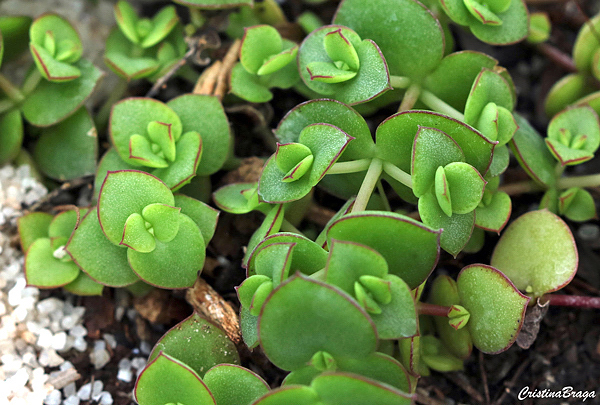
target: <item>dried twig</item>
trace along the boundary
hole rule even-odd
[[[48,383],[54,387],[54,389],[61,389],[71,383],[76,381],[82,377],[75,368],[70,368],[59,372],[55,376],[48,378]]]
[[[490,405],[491,402],[490,397],[487,375],[484,365],[484,357],[483,352],[479,351],[479,363],[482,380],[483,387],[484,389],[485,403],[486,405]]]
[[[501,405],[507,395],[511,392],[511,388],[515,385],[516,381],[520,378],[521,375],[529,365],[531,361],[528,357],[519,367],[509,382],[505,383],[506,387],[500,396],[492,405]]]
[[[477,391],[464,376],[458,373],[445,373],[444,376],[449,379],[465,391],[475,402],[479,403],[483,403],[484,401],[483,397],[480,392]]]
[[[94,179],[94,176],[84,176],[64,183],[58,188],[49,193],[43,198],[39,200],[34,204],[26,210],[31,212],[39,210],[44,204],[50,203],[52,199],[56,198],[59,194],[65,191],[80,187],[87,184],[91,184]]]

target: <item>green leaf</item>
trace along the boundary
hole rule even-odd
[[[54,217],[50,214],[41,212],[32,212],[23,216],[22,216],[17,219],[17,223],[21,246],[22,251],[26,252],[34,241],[41,238],[49,238],[48,229]]]
[[[486,182],[477,170],[469,164],[460,162],[454,162],[445,166],[444,170],[452,198],[452,212],[459,214],[466,214],[474,210],[482,199],[483,194]]]
[[[63,121],[51,127],[43,129],[33,151],[33,156],[39,169],[47,176],[60,181],[64,181],[94,174],[96,169],[96,161],[98,150],[98,146],[96,129],[90,115],[85,108],[80,108],[77,112]]]
[[[283,204],[279,204],[271,207],[261,225],[253,234],[248,243],[246,252],[242,261],[242,266],[247,267],[253,253],[260,243],[263,243],[264,239],[273,234],[279,232],[284,216]]]
[[[509,225],[496,245],[491,261],[492,266],[497,268],[508,276],[518,289],[531,293],[536,297],[560,289],[570,282],[577,270],[578,262],[578,255],[573,237],[567,225],[557,216],[546,210],[528,212]]]
[[[152,174],[161,179],[171,190],[175,191],[189,183],[196,173],[204,148],[202,143],[202,139],[199,133],[195,132],[187,132],[182,135],[176,145],[176,153],[177,157],[175,161],[165,168],[159,168],[152,170]]]
[[[310,384],[320,397],[322,403],[329,405],[342,405],[346,404],[361,405],[370,405],[375,403],[379,405],[408,405],[412,403],[413,399],[412,395],[406,393],[371,379],[358,376],[351,374],[338,373],[334,374],[324,374],[315,378]]]
[[[84,296],[101,296],[103,292],[104,286],[90,278],[87,274],[80,271],[76,279],[62,287],[67,291],[77,295]]]
[[[103,233],[99,223],[96,209],[92,209],[83,218],[73,233],[65,248],[75,263],[88,275],[94,280],[102,284],[113,287],[122,287],[133,284],[139,279],[129,266],[127,259],[127,249],[115,245],[108,240]]]
[[[523,0],[511,0],[509,8],[505,11],[496,14],[502,22],[502,25],[480,24],[469,24],[472,33],[479,39],[487,43],[495,45],[509,45],[523,40],[528,34],[529,21],[527,8]]]
[[[466,326],[471,335],[473,343],[477,348],[485,353],[497,353],[508,349],[516,339],[523,322],[527,305],[530,298],[521,294],[506,276],[492,266],[475,264],[463,268],[459,274],[457,281],[457,285],[461,303],[470,313],[470,319]]]
[[[406,172],[410,171],[412,156],[412,150],[415,137],[420,127],[426,127],[433,128],[450,136],[463,151],[465,158],[465,162],[473,166],[483,175],[487,172],[491,160],[494,143],[466,124],[443,115],[429,111],[408,111],[393,115],[380,124],[376,131],[377,147],[377,157],[390,162]]]
[[[266,206],[267,204],[263,203],[259,203],[256,183],[234,183],[222,187],[213,193],[213,200],[218,208],[229,213],[240,214],[244,214],[252,211],[258,209],[259,205]]]
[[[489,9],[487,4],[482,4],[475,0],[462,0],[468,10],[472,16],[476,18],[480,23],[493,26],[501,25],[502,21],[493,11]]]
[[[274,73],[294,61],[297,55],[298,46],[294,46],[289,49],[285,49],[281,52],[272,56],[266,60],[256,73],[257,75],[261,76],[270,74]],[[285,42],[283,47],[285,48]]]
[[[181,121],[183,133],[194,131],[199,133],[202,139],[202,147],[211,153],[204,153],[195,174],[202,176],[213,174],[221,168],[227,159],[232,140],[229,127],[229,123],[224,111],[223,107],[217,97],[213,96],[187,94],[170,100],[167,104],[179,117]],[[202,110],[202,114],[197,113]]]
[[[129,263],[134,272],[144,281],[161,288],[178,289],[191,287],[194,283],[203,266],[205,258],[205,244],[201,233],[194,221],[184,214],[179,214],[179,231],[174,239],[167,243],[156,240],[156,248],[149,253],[141,253],[128,248],[127,256]],[[102,195],[99,204],[102,202]]]
[[[309,89],[351,105],[371,100],[390,88],[387,65],[379,48],[372,40],[363,40],[353,31],[347,28],[338,26],[326,26],[320,28],[309,35],[301,44],[298,55],[298,65],[301,78]],[[328,53],[326,47],[332,34],[339,36],[339,32],[344,38],[339,41],[348,41],[348,46],[355,50],[360,63],[354,70],[346,61],[332,59]],[[348,56],[350,64],[356,64],[352,57]]]
[[[320,405],[319,396],[312,388],[298,385],[299,386],[287,387],[281,387],[271,391],[255,402],[253,405],[285,405],[289,404],[302,405]]]
[[[561,214],[573,221],[584,222],[596,217],[595,201],[589,192],[581,188],[572,188],[563,192],[559,197],[559,210]]]
[[[222,363],[240,364],[240,360],[235,345],[218,326],[194,312],[194,313],[167,331],[156,344],[149,356],[148,361],[150,362],[157,358],[162,353],[170,356],[185,364],[202,378],[210,368]]]
[[[210,369],[206,374],[203,379],[205,383],[210,390],[218,405],[249,405],[262,396],[269,392],[269,385],[259,376],[250,370],[235,365],[221,364]]]
[[[222,9],[235,8],[246,5],[250,6],[253,4],[253,0],[177,0],[173,2],[180,4],[188,6],[197,7],[201,9]]]
[[[179,21],[179,19],[176,13],[174,6],[167,6],[160,10],[152,19],[152,29],[145,37],[141,38],[140,45],[144,48],[148,48],[157,44],[167,36]]]
[[[360,68],[360,59],[354,47],[348,39],[344,35],[341,28],[325,35],[323,41],[324,47],[331,60],[335,62],[339,61],[345,63],[351,70],[356,71]]]
[[[336,360],[339,371],[357,374],[389,385],[397,388],[405,392],[410,392],[411,385],[406,371],[402,365],[395,359],[380,352],[376,352],[363,359],[345,358],[340,358]]]
[[[5,16],[0,17],[0,31],[3,38],[2,50],[3,56],[0,60],[0,66],[2,61],[7,62],[13,60],[26,50],[29,42],[29,30],[32,20],[29,16]]]
[[[260,240],[255,249],[252,251],[247,264],[248,276],[256,274],[256,258],[258,253],[268,245],[281,243],[294,244],[292,259],[290,266],[291,272],[301,271],[304,274],[310,275],[324,268],[327,260],[327,252],[319,245],[303,236],[296,234],[283,232],[274,234]]]
[[[464,162],[465,156],[459,145],[447,134],[437,129],[420,126],[415,137],[412,152],[412,159],[411,176],[413,184],[413,192],[418,198],[428,192],[434,183],[438,167],[447,165],[452,162]]]
[[[171,241],[177,234],[179,227],[179,215],[182,209],[163,204],[156,203],[146,206],[142,211],[142,218],[150,224],[153,236],[160,241],[166,243]]]
[[[256,74],[266,61],[272,56],[280,53],[283,49],[283,44],[280,33],[273,27],[269,25],[260,25],[246,28],[245,31],[240,52],[240,62],[245,69],[251,73]]]
[[[50,224],[48,228],[48,235],[50,239],[62,237],[69,237],[73,231],[77,224],[79,217],[79,213],[75,210],[68,210],[70,211],[65,211],[55,216]]]
[[[548,127],[548,137],[545,142],[554,156],[560,161],[563,166],[577,164],[592,158],[597,149],[600,144],[600,125],[597,115],[593,109],[588,106],[583,106],[566,110],[555,116],[551,121]]]
[[[443,32],[439,23],[432,13],[419,3],[411,0],[379,0],[370,2],[369,18],[365,18],[364,2],[360,0],[346,0],[340,4],[334,18],[333,23],[346,26],[354,30],[362,38],[368,38],[372,40],[378,45],[386,59],[391,75],[407,76],[418,81],[426,76],[437,67],[443,56],[444,46],[444,39]]]
[[[282,203],[297,200],[305,196],[319,181],[339,157],[348,143],[352,139],[340,129],[330,124],[314,124],[303,128],[298,141],[308,147],[314,158],[309,173],[292,182],[284,182],[285,177],[289,174],[281,171],[277,165],[278,156],[283,145],[279,145],[276,154],[267,161],[263,170],[259,183],[258,191],[263,201],[274,203]]]
[[[61,261],[54,256],[55,249],[52,246],[49,238],[39,238],[32,243],[27,251],[25,259],[25,275],[28,285],[35,286],[39,288],[56,288],[67,284],[76,279],[80,271],[76,264],[71,261]]]
[[[150,253],[156,248],[156,242],[155,238],[146,227],[144,218],[138,213],[132,213],[127,219],[124,227],[122,240],[121,240],[120,245],[125,246],[141,253]]]
[[[50,54],[47,50],[42,47],[32,43],[30,45],[30,49],[34,60],[37,66],[38,70],[45,79],[52,82],[65,82],[73,80],[81,76],[81,71],[77,68],[70,64],[61,62],[54,59],[54,55]]]
[[[466,359],[470,354],[472,350],[472,340],[469,332],[467,328],[456,329],[450,325],[447,317],[441,317],[435,316],[432,317],[435,324],[436,331],[442,341],[444,346],[454,355],[462,359]],[[439,275],[433,282],[429,300],[432,304],[450,307],[460,303],[460,299],[456,282],[446,275]]]
[[[299,142],[299,138],[303,129],[311,124],[326,123],[336,126],[354,138],[346,147],[339,161],[358,159],[371,157],[375,146],[366,122],[363,117],[352,108],[335,100],[311,100],[298,105],[288,112],[275,130],[275,134],[281,143]]]
[[[19,109],[13,109],[0,116],[0,144],[3,146],[0,150],[0,165],[4,165],[17,157],[22,145],[24,136],[23,123]]]
[[[272,281],[273,288],[278,287],[281,282],[288,278],[293,255],[293,250],[296,244],[292,242],[286,243],[275,243],[267,245],[260,249],[256,254],[254,264],[257,275],[248,278],[268,276],[268,280],[263,279],[263,282],[268,281]]]
[[[494,148],[494,152],[487,176],[496,177],[505,172],[508,167],[510,160],[510,154],[509,149],[507,145],[503,145],[501,146],[497,146]]]
[[[453,53],[444,57],[435,70],[425,78],[424,85],[427,89],[459,111],[464,111],[466,102],[474,82],[477,77],[483,68],[492,69],[497,69],[497,60],[483,53],[468,50]],[[452,76],[452,80],[447,79]]]
[[[500,233],[508,221],[509,218],[512,211],[512,203],[509,195],[503,192],[493,192],[490,203],[483,203],[476,209],[475,224],[478,227],[490,231]]]
[[[573,61],[574,61],[578,71],[582,73],[591,73],[594,65],[594,56],[600,45],[596,35],[597,30],[600,28],[600,16],[597,15],[584,24],[581,28],[576,39],[573,49]]]
[[[259,343],[258,338],[258,316],[254,316],[250,314],[249,307],[242,306],[240,310],[240,330],[241,330],[244,343],[248,348],[252,349],[258,346]]]
[[[156,72],[160,67],[160,62],[156,59],[155,49],[151,48],[144,51],[137,45],[128,40],[121,30],[114,28],[110,33],[106,41],[105,46],[104,63],[118,75],[128,80],[132,80],[147,77]]]
[[[215,400],[206,386],[202,381],[199,375],[195,372],[187,365],[164,353],[160,353],[157,357],[146,366],[138,378],[134,390],[134,398],[137,403],[147,405],[183,404],[216,405]]]
[[[109,172],[105,179],[101,189],[98,204],[98,217],[104,233],[111,242],[117,245],[121,242],[126,221],[129,216],[134,213],[141,214],[143,209],[149,204],[160,203],[173,206],[174,198],[168,187],[157,178],[146,173],[132,170],[123,170],[125,171]]]
[[[139,21],[137,14],[131,5],[127,1],[120,0],[114,7],[115,20],[122,33],[132,42],[136,44],[140,42],[140,37],[137,30],[137,25]]]
[[[565,76],[553,85],[545,99],[545,110],[548,117],[554,116],[573,103],[579,103],[582,97],[589,95],[597,90],[589,83],[587,75],[580,73],[574,73]]]
[[[268,86],[264,84],[259,80],[259,76],[254,75],[246,70],[239,62],[232,68],[230,83],[232,93],[245,100],[255,103],[262,103],[270,101],[273,96]]]
[[[133,157],[130,148],[130,136],[135,135],[145,138],[149,147],[151,139],[148,133],[148,125],[152,122],[161,123],[169,127],[171,135],[174,139],[178,139],[182,133],[182,125],[180,120],[176,113],[166,105],[157,100],[146,98],[128,98],[117,103],[113,107],[111,112],[109,130],[111,140],[117,151],[123,160],[131,165],[140,166],[146,165],[139,158]]]
[[[529,33],[527,39],[528,42],[534,44],[545,42],[549,39],[552,27],[550,19],[548,13],[544,12],[534,12],[530,14],[530,22]]]
[[[439,166],[435,172],[435,176],[434,193],[436,197],[438,203],[443,212],[448,216],[452,216],[452,201],[448,183],[448,179],[446,178],[446,174],[443,166]]]
[[[454,213],[450,218],[445,214],[439,205],[435,196],[431,192],[420,197],[418,204],[419,213],[424,224],[434,229],[441,229],[440,246],[449,253],[455,256],[460,252],[469,241],[473,228],[475,220],[475,216],[474,211],[464,214]]]
[[[471,125],[476,125],[483,111],[489,103],[495,103],[498,107],[502,107],[506,109],[510,112],[514,109],[512,94],[511,84],[496,71],[484,68],[477,77],[474,83],[466,103],[465,110],[465,122]]]
[[[97,68],[84,58],[73,64],[82,72],[80,77],[65,83],[55,83],[47,81],[42,81],[31,94],[30,93],[22,106],[22,111],[25,119],[34,125],[43,127],[52,125],[64,119],[72,114],[80,108],[84,101],[88,99],[98,84],[104,73]]]
[[[395,213],[375,211],[368,211],[344,216],[332,224],[327,235],[328,246],[332,239],[354,242],[370,247],[383,256],[389,267],[389,273],[398,276],[406,282],[410,288],[414,288],[421,284],[429,275],[437,263],[439,252],[439,232],[407,217]],[[411,263],[410,269],[406,268],[406,263]],[[398,239],[404,241],[402,244],[397,244]],[[364,232],[370,228],[371,232]]]
[[[346,294],[337,289],[298,274],[280,285],[267,300],[261,313],[259,324],[259,338],[266,355],[276,366],[286,370],[293,370],[304,366],[317,351],[325,351],[334,356],[361,358],[375,351],[377,340],[376,331],[367,314]],[[308,301],[306,297],[313,297]]]
[[[382,313],[370,315],[377,328],[379,338],[384,339],[398,339],[413,336],[418,333],[417,318],[417,311],[415,305],[414,299],[408,286],[403,280],[393,275],[389,275],[383,278],[390,283],[391,301],[384,305],[380,305]]]
[[[545,146],[544,141],[534,128],[530,125],[528,121],[516,114],[515,117],[519,128],[512,139],[509,144],[515,156],[528,175],[537,182],[548,186],[554,184],[556,180],[555,166],[556,162],[552,155]]]
[[[214,234],[216,229],[217,222],[219,215],[219,211],[200,201],[181,194],[174,194],[175,206],[181,208],[181,213],[191,218],[195,222],[202,234],[205,243],[207,246]]]
[[[97,201],[100,190],[105,178],[109,172],[123,170],[137,170],[138,167],[127,164],[121,159],[117,151],[111,147],[105,153],[100,160],[94,181],[94,200]]]

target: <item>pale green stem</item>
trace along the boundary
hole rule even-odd
[[[0,101],[0,114],[10,110],[15,107],[15,102],[9,99],[5,99]]]
[[[377,183],[377,188],[379,195],[380,195],[385,208],[388,211],[392,211],[391,206],[388,199],[382,184],[381,180],[380,179]]]
[[[386,173],[399,182],[412,189],[412,182],[411,175],[405,172],[393,164],[389,162],[383,162],[383,169]]]
[[[377,158],[373,158],[370,164],[362,184],[360,188],[352,210],[352,212],[364,211],[365,210],[371,195],[377,183],[382,172],[383,165],[381,160]]]
[[[390,75],[390,82],[391,86],[395,89],[400,88],[402,89],[407,88],[411,85],[411,79],[407,77]]]
[[[600,186],[600,174],[594,174],[592,175],[566,177],[560,178],[557,182],[557,187],[560,189],[566,189],[574,187],[596,187]]]
[[[15,103],[19,103],[23,101],[25,97],[21,91],[15,86],[2,74],[0,74],[0,89]]]
[[[434,94],[424,89],[421,93],[420,100],[430,108],[436,111],[464,122],[464,115],[460,112],[439,98]]]
[[[371,159],[361,159],[359,160],[343,162],[337,162],[333,164],[325,174],[342,174],[358,172],[367,170],[371,162]]]
[[[27,95],[34,91],[36,89],[42,78],[42,76],[38,69],[34,69],[30,75],[26,78],[23,84],[22,89],[23,93]]]
[[[421,87],[417,84],[411,84],[405,93],[399,108],[398,112],[406,111],[412,109],[417,100],[418,100],[421,93]]]

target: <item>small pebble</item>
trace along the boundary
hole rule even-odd
[[[91,395],[92,399],[97,400],[96,397],[98,397],[101,393],[104,387],[102,381],[97,380],[92,384],[92,388]]]
[[[110,355],[107,350],[103,349],[101,350],[93,350],[90,354],[90,360],[94,366],[97,370],[102,368],[107,364],[109,363],[110,359]]]
[[[117,346],[117,342],[113,334],[105,334],[104,333],[103,338],[107,345],[113,349],[115,349]]]
[[[74,382],[67,384],[63,389],[63,393],[66,398],[73,396],[76,396],[77,393],[76,384]]]
[[[98,400],[98,404],[101,405],[112,405],[113,401],[113,399],[110,393],[105,391],[103,391],[100,395]]]
[[[146,359],[142,357],[136,357],[131,360],[131,366],[136,369],[140,370],[144,368],[146,365]]]
[[[131,382],[133,377],[133,373],[131,369],[129,368],[125,369],[121,367],[118,371],[117,375],[117,379],[121,381],[127,382]]]
[[[87,383],[80,387],[80,388],[77,393],[77,397],[82,400],[89,400],[91,395],[92,385],[91,383]]]
[[[63,401],[63,405],[79,405],[80,401],[80,399],[78,396],[74,395],[68,397]]]
[[[48,394],[44,400],[44,404],[49,405],[60,405],[62,400],[62,395],[60,391],[55,389],[56,390],[53,390]]]

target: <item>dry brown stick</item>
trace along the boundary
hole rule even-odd
[[[485,370],[484,363],[484,357],[483,352],[479,351],[479,362],[480,370],[482,378],[482,382],[484,390],[485,402],[486,405],[490,405],[491,402],[488,384],[487,374]]]
[[[222,61],[215,61],[212,65],[204,70],[198,79],[193,90],[193,94],[208,95],[212,95],[214,91],[216,86],[217,78],[222,67]]]
[[[222,328],[230,339],[239,347],[242,342],[239,320],[236,312],[227,301],[226,301],[209,285],[202,278],[198,277],[193,287],[187,290],[186,299],[198,313],[202,314],[210,320],[214,322]]]
[[[449,379],[457,385],[462,389],[475,401],[479,403],[483,403],[484,401],[483,397],[480,392],[479,392],[465,379],[463,379],[461,375],[457,373],[445,373],[444,376]]]
[[[63,388],[69,384],[78,380],[81,376],[75,368],[70,368],[65,370],[61,371],[53,377],[49,378],[48,383],[54,387],[54,389],[59,389]]]
[[[45,197],[39,200],[27,210],[31,212],[36,211],[43,205],[50,202],[54,198],[58,196],[61,192],[82,186],[92,182],[95,176],[84,176],[86,177],[81,177],[68,182],[63,183],[60,187],[47,194]]]
[[[492,405],[501,405],[504,399],[514,385],[521,375],[529,365],[531,361],[528,357],[518,368],[514,375],[508,383],[506,387],[500,396]]]
[[[230,47],[227,53],[223,59],[223,64],[218,76],[215,90],[213,94],[221,100],[227,92],[228,83],[230,74],[233,67],[237,61],[239,57],[239,53],[241,48],[241,40],[237,39]]]

